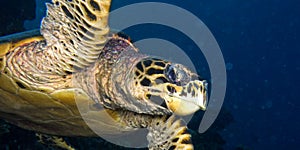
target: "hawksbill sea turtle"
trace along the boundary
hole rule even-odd
[[[149,143],[149,149],[194,149],[187,128],[180,119],[175,118],[174,115],[186,115],[191,114],[200,109],[205,110],[207,102],[207,82],[188,70],[185,66],[155,57],[139,53],[137,48],[126,37],[111,33],[108,24],[109,9],[111,0],[52,0],[52,3],[47,3],[47,13],[41,22],[40,35],[25,35],[3,40],[0,46],[0,117],[8,122],[23,128],[45,134],[61,136],[84,136],[88,137],[97,136],[91,128],[97,126],[102,134],[116,135],[139,128],[144,128],[148,129],[147,139]]]

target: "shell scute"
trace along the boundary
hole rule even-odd
[[[8,92],[16,94],[14,93],[18,93],[17,92],[18,87],[15,81],[6,74],[2,73],[0,73],[0,89],[2,89]]]
[[[11,42],[7,42],[5,43],[1,43],[0,46],[0,57],[2,58],[7,52],[11,50],[12,43]]]

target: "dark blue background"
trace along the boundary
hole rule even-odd
[[[232,149],[237,146],[253,149],[298,149],[300,121],[298,115],[300,115],[299,89],[300,61],[300,40],[299,36],[300,24],[299,20],[300,8],[300,1],[294,0],[281,1],[279,0],[250,0],[246,1],[236,0],[225,0],[221,1],[215,0],[196,1],[188,0],[185,1],[177,0],[171,3],[184,8],[196,15],[205,23],[214,35],[220,46],[226,62],[229,67],[227,71],[228,79],[228,83],[224,107],[228,108],[234,117],[234,122],[225,128],[222,132],[223,137],[226,142],[225,149]],[[118,1],[113,2],[112,9],[115,9],[139,1],[135,0],[130,2]],[[133,34],[127,33],[134,38],[139,33],[132,32]],[[155,1],[169,3],[171,2],[166,1]],[[180,37],[176,36],[178,40],[180,44]],[[187,46],[178,44],[182,47]]]

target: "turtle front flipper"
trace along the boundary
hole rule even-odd
[[[191,140],[191,136],[188,132],[187,127],[181,119],[177,119],[175,115],[170,116],[168,115],[155,115],[139,114],[134,112],[128,111],[115,111],[107,110],[107,112],[114,120],[118,121],[127,128],[147,128],[148,130],[147,141],[148,139],[148,148],[151,150],[193,150],[193,145]]]
[[[163,118],[158,118],[152,121],[151,125],[148,126],[149,134],[148,132],[147,138],[149,142],[149,146],[148,146],[150,150],[180,150],[193,150],[193,147],[191,139],[191,135],[187,132],[187,128],[179,118],[177,121],[174,115],[168,118],[165,116],[161,117]]]
[[[27,89],[41,91],[50,93],[57,89],[72,87],[71,78],[72,78],[72,74],[78,72],[96,62],[104,46],[108,39],[107,37],[109,32],[108,21],[109,11],[111,0],[52,0],[52,3],[47,3],[47,14],[43,19],[40,31],[43,37],[33,37],[32,40],[25,39],[25,41],[14,41],[0,45],[0,50],[4,48],[0,54],[1,59],[0,63],[2,72],[7,72],[8,76],[13,78],[13,80],[19,80],[18,82],[27,87]]]
[[[63,59],[66,64],[62,64],[59,66],[70,66],[69,71],[76,69],[81,69],[86,67],[95,62],[99,56],[103,47],[107,40],[107,36],[109,32],[108,21],[109,11],[111,0],[71,0],[52,0],[52,4],[47,3],[47,15],[43,19],[41,26],[41,33],[45,39],[47,45],[47,49],[51,49],[51,52],[59,51],[58,53],[63,55]]]

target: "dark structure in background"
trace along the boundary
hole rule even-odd
[[[24,31],[24,29],[23,24],[24,20],[31,20],[35,18],[35,9],[36,5],[35,0],[1,0],[0,3],[1,8],[0,11],[0,36],[6,35],[19,32]]]

